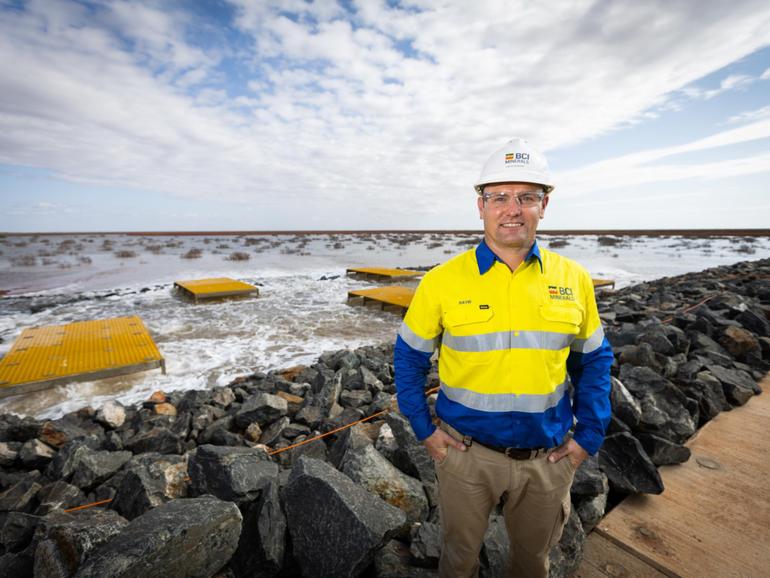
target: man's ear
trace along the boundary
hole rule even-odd
[[[543,199],[542,202],[540,209],[540,219],[544,219],[545,210],[548,204],[550,198],[550,194],[546,194]]]
[[[484,201],[482,196],[479,195],[477,198],[477,205],[479,212],[479,217],[482,221],[483,219],[483,205]]]

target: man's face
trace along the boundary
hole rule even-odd
[[[532,207],[520,207],[514,198],[503,206],[497,206],[493,203],[484,201],[482,197],[478,197],[478,206],[481,218],[484,222],[485,238],[491,249],[527,251],[534,243],[537,227],[550,198],[546,195],[541,202]],[[484,194],[491,194],[505,192],[511,197],[527,192],[542,191],[542,187],[528,183],[502,183],[484,186]]]

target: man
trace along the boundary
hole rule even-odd
[[[611,412],[609,399],[612,352],[601,328],[590,275],[576,263],[537,246],[536,231],[554,189],[545,158],[524,140],[516,138],[494,153],[485,165],[476,186],[478,211],[484,223],[484,239],[478,246],[429,271],[420,284],[398,334],[394,359],[399,406],[436,464],[443,546],[438,571],[443,578],[478,576],[480,550],[491,510],[501,502],[510,544],[509,576],[547,577],[549,550],[559,539],[570,512],[570,488],[576,467],[601,446]],[[434,425],[423,393],[433,351],[439,347],[440,389],[435,409],[441,425]]]

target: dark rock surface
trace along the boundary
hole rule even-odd
[[[357,576],[372,562],[375,552],[404,526],[406,519],[402,511],[391,506],[354,483],[327,463],[303,457],[294,466],[284,493],[285,504],[294,555],[304,575],[309,576],[336,578]]]
[[[78,578],[115,578],[149,576],[162,576],[170,578],[210,577],[223,567],[230,559],[236,549],[241,530],[242,517],[236,505],[209,496],[198,498],[176,500],[157,507],[129,523],[121,532],[93,550],[74,576]]]

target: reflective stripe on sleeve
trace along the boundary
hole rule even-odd
[[[604,339],[604,334],[602,326],[600,324],[594,333],[586,339],[575,339],[572,343],[570,349],[573,351],[583,353],[589,353],[596,350],[601,346]]]
[[[551,393],[543,395],[537,394],[483,394],[466,389],[449,386],[442,381],[441,390],[450,400],[475,410],[490,412],[504,412],[515,411],[529,413],[541,413],[557,405],[563,397],[567,389],[567,379]]]
[[[496,332],[467,336],[455,336],[445,330],[442,341],[443,345],[459,352],[484,352],[509,349],[535,349],[559,351],[569,346],[573,339],[573,335],[554,332],[540,331],[522,331]]]
[[[433,353],[437,346],[438,338],[428,339],[424,339],[416,334],[403,322],[402,323],[397,334],[413,349],[427,353]]]

